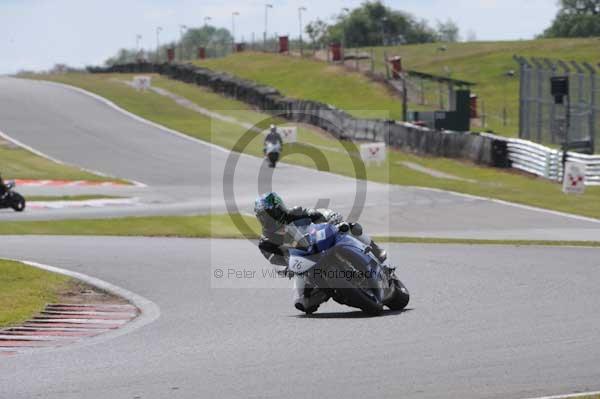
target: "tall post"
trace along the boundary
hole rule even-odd
[[[346,34],[346,18],[350,12],[349,8],[344,7],[343,9],[342,7],[342,12],[344,13],[342,17],[343,19],[341,24],[342,30],[341,46],[342,48],[342,60],[344,64],[345,62],[345,50],[347,45]]]
[[[402,82],[402,120],[407,123],[408,117],[408,94],[406,82],[406,76],[403,72],[401,76]]]
[[[265,21],[264,19],[265,24],[263,38],[263,45],[264,49],[262,50],[266,50],[267,37],[268,33],[268,10],[269,8],[273,8],[273,5],[271,4],[265,4]]]
[[[385,40],[386,37],[384,36],[386,35],[385,30],[385,24],[387,21],[388,20],[387,17],[383,17],[381,20],[381,30],[382,42],[382,46],[384,46],[386,45]]]
[[[136,36],[136,57],[135,61],[139,61],[141,57],[140,58],[141,52],[141,45],[142,35],[138,34]]]
[[[159,37],[161,30],[162,32],[162,26],[161,28],[160,26],[156,28],[156,63],[160,63],[160,53],[159,48],[160,50],[160,44]]]
[[[530,109],[531,75],[531,66],[528,62],[523,74],[526,75],[524,80],[523,93],[523,116],[524,130],[523,134],[525,139],[531,139],[530,122]]]
[[[524,99],[525,73],[525,63],[522,58],[515,56],[515,61],[519,62],[519,138],[525,138],[524,119],[524,115],[525,103]]]
[[[543,91],[544,85],[544,69],[540,62],[536,59],[532,57],[532,61],[536,69],[537,90],[536,107],[536,143],[542,143],[543,115],[543,101],[544,95]]]
[[[187,28],[187,26],[185,25],[180,25],[180,61],[183,61],[184,57],[184,47],[183,43],[184,33]]]
[[[235,41],[236,43],[235,36],[235,17],[239,15],[239,12],[235,11],[233,12],[232,13],[232,51],[235,52]]]
[[[299,22],[299,36],[300,54],[301,58],[303,55],[303,37],[302,33],[303,31],[302,16],[302,12],[308,10],[304,7],[300,7],[298,8]]]
[[[549,120],[550,121],[549,125],[551,141],[553,144],[556,143],[555,123],[556,117],[556,109],[557,109],[555,101],[551,101]],[[557,67],[550,59],[544,58],[544,62],[548,70],[551,71],[550,76],[551,78],[556,76]]]
[[[596,106],[597,101],[596,88],[597,90],[596,73],[596,69],[589,63],[586,62],[582,64],[587,70],[589,74],[590,84],[590,94],[589,115],[588,122],[589,126],[591,153],[593,154],[595,151],[596,120],[597,114]]]

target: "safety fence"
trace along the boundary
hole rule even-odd
[[[281,117],[297,122],[307,123],[318,127],[341,139],[384,142],[392,147],[415,153],[452,158],[465,159],[490,166],[504,168],[512,167],[545,178],[556,181],[562,180],[563,168],[563,151],[522,139],[511,139],[487,133],[463,133],[434,130],[406,123],[389,120],[356,118],[332,106],[314,101],[289,98],[284,96],[274,88],[247,81],[225,73],[216,72],[189,64],[166,64],[133,63],[101,68],[88,68],[91,73],[158,73],[180,81],[208,87],[214,91],[247,103],[262,110],[275,113]],[[600,155],[589,155],[572,152],[568,152],[565,160],[584,164],[586,169],[586,185],[600,185]]]
[[[562,181],[563,175],[563,161],[580,163],[585,166],[586,174],[585,185],[600,185],[600,155],[590,155],[573,152],[567,152],[565,160],[563,150],[553,149],[527,140],[519,139],[505,139],[507,143],[508,157],[512,168],[522,170],[550,180],[558,181]],[[497,135],[493,137],[500,139]]]

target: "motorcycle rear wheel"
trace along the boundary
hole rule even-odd
[[[18,194],[14,193],[13,194],[11,199],[12,201],[11,206],[13,210],[17,212],[21,212],[25,210],[26,206],[26,202],[25,198]]]

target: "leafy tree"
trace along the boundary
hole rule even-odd
[[[183,49],[184,58],[193,58],[197,48],[204,47],[208,50],[217,47],[230,47],[232,44],[233,38],[229,30],[222,28],[218,28],[208,25],[206,25],[200,28],[192,28],[187,30],[182,39],[181,42],[176,44],[176,49]]]
[[[230,50],[232,45],[232,36],[229,30],[208,25],[198,28],[191,28],[186,31],[181,40],[161,45],[159,49],[159,57],[157,57],[155,50],[139,54],[136,50],[128,49],[120,49],[116,55],[106,60],[105,64],[110,65],[133,62],[137,60],[141,57],[147,60],[153,61],[157,60],[164,61],[166,60],[167,49],[171,48],[175,49],[176,54],[176,59],[179,59],[182,51],[185,59],[190,59],[195,58],[198,47],[205,47],[207,56],[212,57]]]
[[[320,19],[315,20],[306,25],[305,30],[312,42],[315,47],[321,47],[325,46],[328,39],[328,31],[329,27],[327,23]]]
[[[560,0],[560,9],[555,19],[550,27],[543,33],[542,37],[581,37],[600,36],[600,0]]]
[[[438,21],[438,29],[439,40],[443,42],[447,42],[451,43],[459,41],[459,27],[455,22],[449,19],[445,22]]]
[[[136,50],[121,48],[115,56],[111,57],[104,62],[108,66],[116,64],[119,64],[133,62],[136,60],[138,52]]]
[[[422,43],[435,41],[437,37],[436,32],[428,26],[424,20],[419,20],[407,13],[390,9],[378,1],[366,1],[359,7],[346,14],[339,15],[335,24],[328,28],[327,40],[344,42],[350,47],[372,46],[384,44]]]

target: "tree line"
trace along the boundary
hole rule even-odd
[[[544,31],[541,37],[551,38],[568,37],[589,37],[600,36],[600,0],[559,0],[560,9],[551,26]]]

